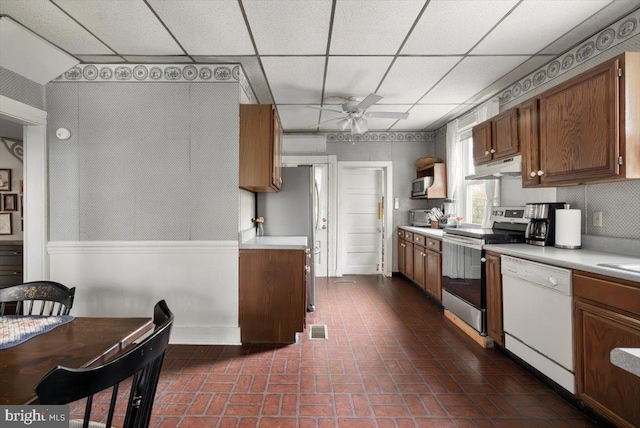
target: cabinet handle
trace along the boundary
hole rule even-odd
[[[491,154],[492,152],[492,154],[496,152],[496,150],[495,149],[491,149],[490,152]]]
[[[305,266],[305,271],[308,273],[310,273],[311,267],[308,265]]]
[[[487,151],[484,151],[486,152],[483,154],[487,155],[491,152]]]
[[[306,248],[305,251],[306,254],[310,254],[310,249],[308,248]]]
[[[539,170],[537,173],[538,176],[541,176],[545,173],[541,170]]]
[[[417,237],[416,236],[415,241],[419,241],[420,239],[421,238]]]
[[[426,257],[426,253],[421,253],[423,258]]]
[[[531,173],[530,171],[530,176],[532,177],[536,177],[537,173],[536,175],[536,172],[532,171]]]
[[[21,255],[21,253],[16,251],[15,252],[14,250],[13,255]]]

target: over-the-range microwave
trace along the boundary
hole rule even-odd
[[[426,196],[428,188],[433,184],[434,177],[429,176],[421,177],[416,179],[412,181],[412,191],[411,195],[414,197],[421,196]]]

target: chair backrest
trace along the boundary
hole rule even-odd
[[[168,343],[174,316],[163,299],[154,306],[154,320],[155,328],[153,333],[118,357],[102,365],[93,368],[75,369],[58,366],[45,375],[35,389],[41,404],[65,404],[87,397],[84,419],[86,427],[90,420],[94,394],[112,387],[111,400],[108,413],[106,426],[111,426],[118,395],[119,384],[126,379],[132,378],[123,428],[140,427],[147,427],[150,420],[154,398],[164,356]]]
[[[6,303],[11,302],[16,302],[15,310],[15,314],[32,315],[68,315],[72,307],[75,293],[75,287],[69,288],[59,283],[51,281],[34,281],[2,288],[0,288],[0,315],[5,315]]]

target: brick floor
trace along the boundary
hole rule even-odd
[[[308,315],[308,323],[327,324],[328,340],[311,340],[302,334],[297,344],[286,346],[169,346],[159,384],[151,423],[153,427],[473,427],[589,427],[597,425],[499,352],[491,349],[485,350],[463,335],[443,317],[442,310],[405,279],[376,276],[353,276],[354,283],[336,283],[336,279],[319,279],[317,287],[316,312]],[[78,403],[71,408],[76,417],[82,417]]]

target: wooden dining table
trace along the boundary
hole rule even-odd
[[[45,374],[58,365],[73,368],[81,368],[99,365],[116,355],[137,339],[153,328],[153,324],[151,318],[103,318],[79,317],[68,323],[57,327],[47,332],[34,337],[14,347],[0,350],[0,405],[23,404],[32,404],[38,399],[34,389]]]

